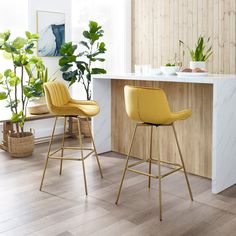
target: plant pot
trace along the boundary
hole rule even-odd
[[[33,115],[37,115],[49,113],[49,110],[48,110],[45,97],[44,96],[42,97],[36,97],[30,100],[28,105],[28,109],[29,113]]]
[[[89,131],[88,122],[87,124],[87,119],[80,118],[82,119],[80,119],[80,123],[81,133],[85,136],[83,137],[90,138],[91,138],[91,136]],[[91,120],[89,120],[89,124],[91,128]]]
[[[180,69],[180,67],[178,66],[161,66],[160,68],[162,73],[165,75],[176,75],[176,71],[177,73]]]
[[[206,67],[206,62],[204,61],[190,61],[190,68],[192,69],[201,68],[199,69],[204,69],[205,71]]]
[[[16,137],[18,136],[14,133],[15,134],[9,134],[8,139],[8,150],[9,154],[13,157],[27,157],[32,155],[34,148],[34,135],[30,132],[24,132],[22,137]]]

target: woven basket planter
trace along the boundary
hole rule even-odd
[[[92,138],[91,137],[89,130],[88,124],[86,119],[81,118],[80,120],[80,124],[81,132],[84,136],[84,137],[88,138]],[[91,120],[89,120],[89,124],[91,128]]]
[[[30,132],[24,132],[24,136],[22,137],[17,137],[17,135],[16,134],[12,134],[8,136],[8,150],[9,154],[13,157],[27,157],[32,155],[34,148],[34,135]]]

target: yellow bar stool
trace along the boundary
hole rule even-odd
[[[116,204],[118,204],[119,199],[125,175],[127,171],[130,171],[139,174],[144,175],[148,177],[148,185],[150,189],[151,178],[155,178],[158,179],[159,187],[159,208],[160,220],[162,220],[162,206],[161,183],[161,179],[173,173],[182,169],[184,173],[190,197],[193,202],[193,198],[182,155],[174,124],[174,122],[180,120],[184,120],[191,116],[191,110],[188,109],[177,112],[171,112],[169,106],[166,95],[163,90],[159,89],[148,88],[129,86],[125,86],[124,90],[125,98],[125,105],[127,114],[131,120],[137,121],[132,137],[123,173],[116,201]],[[158,156],[157,164],[158,168],[158,176],[151,174],[151,164],[156,161],[153,160],[151,155],[152,151],[152,144],[153,128],[156,128],[160,126],[171,126],[173,129],[176,142],[180,158],[181,164],[173,163],[160,160],[160,157]],[[134,163],[130,165],[128,163],[136,132],[137,128],[141,126],[146,126],[151,128],[150,155],[150,159],[146,160],[142,160]],[[149,162],[149,172],[147,173],[139,171],[131,167],[136,166],[145,162]],[[169,172],[164,174],[161,173],[161,163],[169,165],[175,168]]]
[[[95,154],[101,177],[103,178],[101,167],[96,149],[89,122],[88,118],[97,115],[99,112],[99,105],[94,101],[85,101],[75,100],[71,98],[68,90],[66,86],[61,82],[49,82],[44,84],[44,87],[47,104],[49,110],[52,114],[56,115],[52,133],[49,145],[44,168],[41,182],[40,187],[41,192],[43,185],[46,171],[49,159],[55,159],[60,160],[60,175],[62,174],[62,170],[63,160],[69,160],[82,161],[83,174],[84,178],[85,191],[86,195],[88,194],[86,177],[84,160],[88,157],[93,153]],[[78,117],[78,123],[79,139],[80,147],[65,147],[64,145],[66,129],[66,117]],[[62,138],[61,147],[55,151],[51,152],[51,147],[53,142],[56,125],[58,117],[64,117],[64,130]],[[81,132],[80,125],[80,118],[87,118],[87,122],[88,126],[92,139],[93,148],[83,148]],[[81,157],[77,157],[73,158],[64,156],[64,151],[69,149],[74,150],[80,150]],[[86,155],[84,155],[84,150],[91,151]],[[54,155],[60,152],[59,157]]]

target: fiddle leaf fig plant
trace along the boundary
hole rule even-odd
[[[26,109],[28,98],[32,96],[28,89],[28,87],[33,80],[37,80],[40,74],[42,74],[45,68],[41,59],[37,57],[33,56],[36,41],[38,40],[38,35],[27,32],[25,34],[26,38],[18,37],[12,40],[10,31],[5,31],[7,32],[0,33],[0,49],[3,53],[4,57],[12,62],[12,68],[6,69],[3,74],[0,74],[0,85],[1,89],[0,94],[0,100],[7,100],[7,106],[10,110],[12,115],[11,120],[15,125],[17,137],[21,137],[24,136],[24,126],[26,115]],[[35,77],[33,71],[36,69],[37,72]]]
[[[105,43],[100,41],[103,36],[104,32],[101,25],[100,27],[97,22],[93,21],[89,21],[89,29],[84,31],[83,34],[84,39],[80,43],[85,49],[81,52],[77,52],[78,45],[76,45],[71,42],[64,43],[61,47],[60,52],[63,57],[59,60],[59,64],[61,68],[62,74],[63,79],[69,82],[69,86],[76,82],[81,82],[86,92],[87,100],[91,100],[91,87],[90,89],[91,79],[93,74],[105,74],[106,70],[102,68],[95,66],[95,62],[103,62],[106,60],[102,56],[106,51]]]

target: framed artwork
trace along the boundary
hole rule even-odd
[[[41,11],[37,11],[37,32],[39,35],[38,46],[37,48],[38,56],[43,57],[53,57],[60,56],[60,50],[61,46],[65,41],[65,13],[53,12]]]

